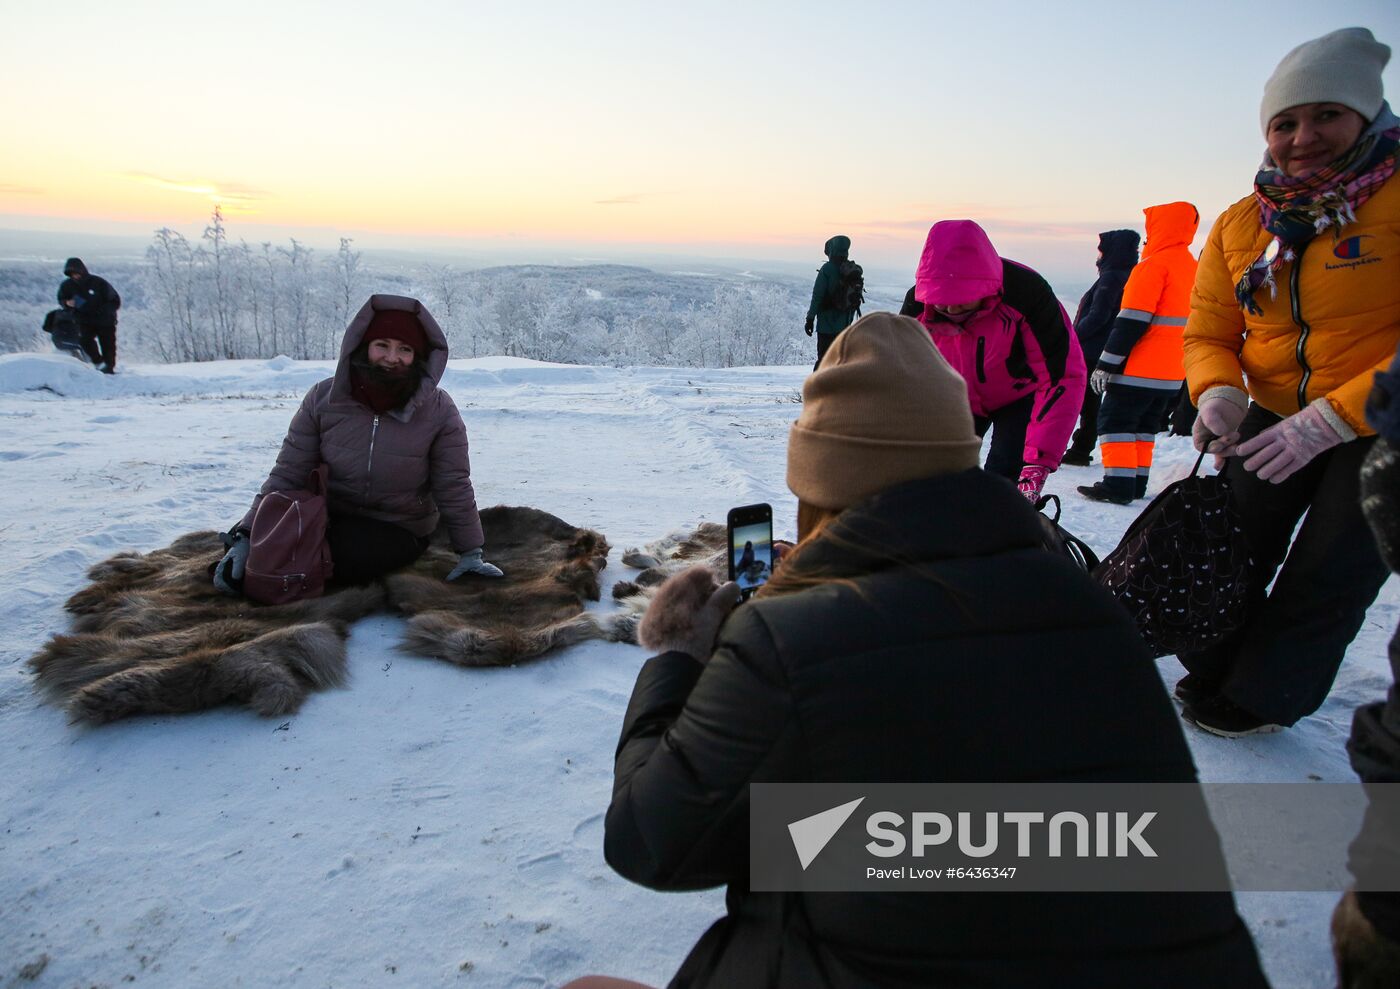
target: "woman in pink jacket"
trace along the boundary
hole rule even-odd
[[[969,219],[936,222],[928,234],[913,286],[900,313],[918,318],[928,330],[938,350],[967,383],[977,435],[993,434],[984,469],[1010,479],[1029,500],[1037,501],[1047,476],[1057,469],[1082,407],[1086,374],[1082,353],[1067,316],[1046,280],[1030,268],[999,257],[983,228]]]
[[[452,398],[438,386],[448,361],[448,345],[441,328],[417,299],[374,294],[347,327],[335,375],[312,387],[294,416],[273,469],[245,518],[231,531],[232,544],[215,571],[214,585],[225,593],[239,593],[250,546],[248,536],[259,501],[270,492],[304,488],[309,474],[322,462],[328,467],[327,540],[337,583],[363,583],[410,564],[422,554],[441,519],[460,562],[447,578],[452,581],[466,574],[500,578],[502,571],[482,559],[484,535],[471,482],[466,428]]]

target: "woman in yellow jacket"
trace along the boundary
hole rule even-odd
[[[1181,658],[1189,673],[1177,687],[1187,721],[1227,738],[1289,726],[1318,708],[1388,571],[1371,543],[1358,503],[1358,469],[1374,438],[1362,410],[1376,372],[1387,368],[1400,342],[1400,181],[1393,178],[1400,146],[1400,122],[1384,100],[1380,74],[1391,52],[1364,28],[1347,28],[1307,42],[1285,57],[1266,86],[1260,117],[1268,149],[1252,195],[1227,210],[1216,222],[1200,260],[1185,337],[1185,371],[1200,413],[1193,435],[1197,448],[1213,453],[1231,482],[1255,562],[1259,602],[1245,628],[1219,645]],[[1279,575],[1266,602],[1262,595],[1276,571]]]

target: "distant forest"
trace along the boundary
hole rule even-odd
[[[304,360],[334,358],[346,324],[371,293],[393,293],[421,298],[447,334],[454,357],[513,356],[560,363],[714,367],[799,363],[810,360],[815,346],[801,331],[811,286],[751,276],[666,274],[621,264],[562,267],[522,265],[466,270],[443,264],[394,269],[368,266],[350,239],[342,239],[336,253],[319,253],[294,239],[285,244],[236,242],[218,209],[197,242],[167,228],[156,232],[142,262],[89,263],[123,295],[118,334],[124,359],[177,362],[286,356]],[[55,291],[62,276],[51,263],[0,261],[0,352],[51,348],[40,329],[45,313],[56,306]],[[898,307],[895,299],[871,299],[866,309]]]

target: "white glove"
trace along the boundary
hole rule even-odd
[[[462,553],[456,566],[446,577],[447,582],[453,582],[465,574],[469,573],[488,578],[500,578],[504,576],[503,571],[489,562],[484,561],[482,548],[478,547]]]
[[[1218,471],[1223,465],[1225,458],[1235,453],[1235,446],[1239,440],[1239,427],[1246,413],[1245,407],[1229,398],[1218,395],[1200,402],[1197,418],[1192,430],[1193,444],[1197,450],[1215,454],[1215,466]]]
[[[1330,424],[1316,405],[1309,406],[1260,432],[1257,436],[1238,444],[1236,455],[1250,458],[1244,461],[1244,469],[1256,472],[1259,478],[1274,483],[1281,483],[1321,453],[1342,442],[1342,438]]]

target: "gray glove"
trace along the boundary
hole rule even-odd
[[[229,547],[224,556],[216,566],[213,578],[213,583],[216,589],[223,593],[236,596],[242,593],[241,587],[250,550],[250,543],[246,533],[242,531],[237,531],[224,537],[225,544]]]
[[[1106,390],[1109,383],[1110,373],[1108,370],[1101,368],[1096,368],[1092,373],[1090,377],[1090,388],[1096,394],[1102,396]]]
[[[740,589],[735,582],[720,584],[706,566],[695,566],[670,577],[656,592],[639,626],[638,639],[643,646],[659,653],[673,651],[685,653],[705,664],[709,661],[721,625],[740,599]]]
[[[504,576],[503,571],[489,562],[484,561],[482,548],[478,547],[462,553],[456,566],[445,579],[451,583],[467,573],[490,578],[500,578]]]

